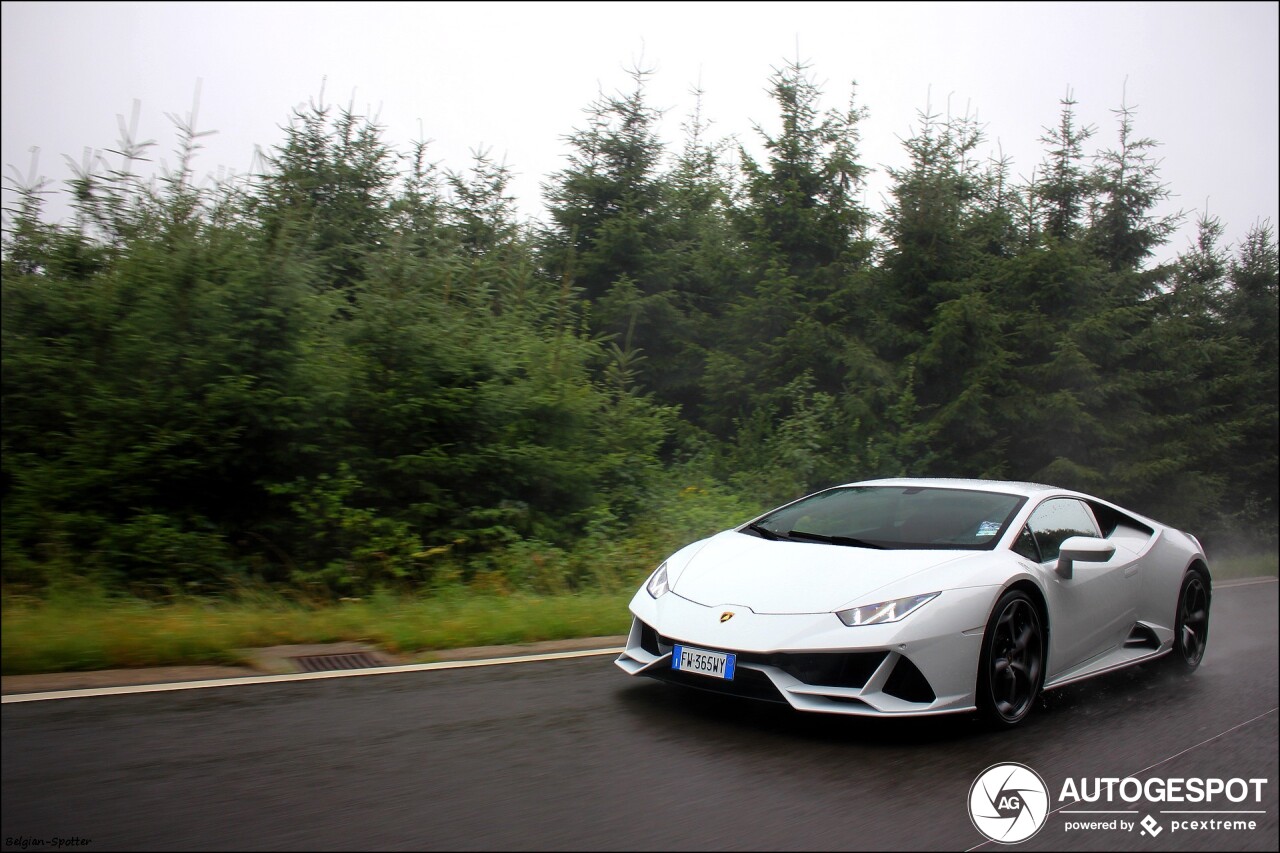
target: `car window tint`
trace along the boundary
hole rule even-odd
[[[1025,499],[1016,495],[960,489],[890,486],[840,487],[814,495],[772,512],[758,520],[758,525],[778,534],[801,533],[856,539],[886,548],[991,549]]]
[[[1047,501],[1034,511],[1028,524],[1040,552],[1040,561],[1044,562],[1057,559],[1063,541],[1072,536],[1100,537],[1100,532],[1092,515],[1086,506],[1079,499],[1059,498]]]
[[[1011,550],[1020,555],[1036,562],[1042,562],[1040,555],[1039,549],[1028,525],[1024,525],[1017,538],[1011,547]]]

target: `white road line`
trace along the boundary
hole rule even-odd
[[[201,689],[243,685],[291,682],[480,667],[605,655],[616,655],[624,650],[620,647],[475,660],[449,661],[348,670],[240,677],[210,680],[66,690],[4,695],[0,700],[4,704],[62,699],[81,698]]]
[[[1212,585],[1215,590],[1218,589],[1239,587],[1263,584],[1277,583],[1280,579],[1276,577],[1266,577],[1262,578],[1243,579],[1223,582],[1216,582]]]
[[[1128,774],[1122,778],[1137,778],[1151,770],[1195,750],[1236,731],[1274,714],[1280,711],[1280,707],[1274,707],[1269,710],[1224,730],[1219,733],[1164,758],[1138,771]],[[1077,804],[1077,801],[1073,801],[1048,812],[1045,816],[1046,822],[1049,817]],[[989,840],[967,849],[966,853],[978,850],[996,842]]]
[[[1277,713],[1278,708],[1274,707],[1269,710],[1229,728],[1194,745],[1184,749],[1129,775],[1135,778],[1157,767],[1229,734],[1266,717]]]
[[[518,663],[555,660],[622,653],[622,647],[558,653],[550,653],[467,661],[452,661],[350,670],[240,677],[224,679],[96,688],[87,688],[19,694],[11,694],[0,697],[0,704],[40,701],[200,689],[229,686],[316,680],[500,665]],[[1214,583],[1214,590],[1277,582],[1277,578],[1267,577]]]

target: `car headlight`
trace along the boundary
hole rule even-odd
[[[888,623],[899,621],[939,595],[938,591],[928,594],[920,595],[853,608],[835,613],[846,626],[853,626]]]
[[[658,568],[649,579],[646,585],[646,589],[651,596],[656,599],[659,598],[668,591],[667,565],[664,561]]]

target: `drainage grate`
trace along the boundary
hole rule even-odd
[[[338,670],[346,670],[381,667],[383,663],[367,652],[347,653],[299,656],[290,658],[302,672],[316,672]]]

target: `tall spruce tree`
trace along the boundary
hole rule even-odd
[[[575,286],[593,303],[609,295],[620,280],[643,280],[652,259],[659,199],[658,169],[663,149],[655,131],[660,114],[646,102],[645,85],[650,73],[634,68],[630,73],[634,87],[628,94],[602,95],[587,107],[587,125],[569,134],[568,168],[554,175],[544,187],[553,228],[547,250],[549,267],[555,272],[572,268]]]
[[[664,149],[656,131],[662,113],[648,104],[645,88],[650,72],[636,68],[629,71],[633,84],[630,92],[598,97],[587,109],[587,125],[566,137],[570,146],[569,165],[544,186],[551,222],[543,253],[548,273],[569,282],[588,303],[591,329],[614,340],[623,359],[638,368],[640,383],[649,390],[663,385],[665,377],[682,374],[679,364],[687,347],[681,335],[685,328],[685,302],[674,288],[662,259],[670,237],[670,215],[664,204],[664,186],[660,168]]]
[[[822,92],[804,63],[791,61],[772,73],[769,90],[778,109],[779,129],[775,134],[756,126],[766,157],[760,163],[743,147],[739,151],[744,179],[737,220],[747,266],[742,291],[726,318],[724,344],[709,367],[707,387],[722,428],[762,408],[784,417],[793,403],[785,389],[807,374],[821,393],[838,394],[845,385],[844,354],[860,350],[850,341],[858,335],[862,314],[858,312],[857,278],[869,265],[873,246],[868,233],[871,219],[861,199],[867,171],[858,158],[859,124],[866,114],[851,97],[846,109],[821,109]]]
[[[1118,147],[1103,150],[1098,156],[1093,175],[1097,196],[1090,214],[1089,241],[1097,255],[1105,260],[1113,272],[1140,269],[1159,246],[1165,243],[1185,217],[1182,211],[1158,216],[1156,208],[1170,197],[1170,192],[1159,176],[1159,162],[1152,153],[1159,143],[1148,137],[1136,137],[1134,129],[1136,108],[1123,103],[1115,112],[1118,118]]]
[[[1231,473],[1233,499],[1227,506],[1235,518],[1234,529],[1240,533],[1240,540],[1275,549],[1277,534],[1277,513],[1280,508],[1280,473],[1277,469],[1280,428],[1280,304],[1280,268],[1275,227],[1268,221],[1252,225],[1228,268],[1229,285],[1223,311],[1227,326],[1242,343],[1247,362],[1234,404],[1242,423],[1240,440],[1227,456]]]
[[[857,152],[864,110],[856,103],[854,88],[844,109],[822,109],[822,92],[806,64],[796,60],[772,71],[768,87],[778,112],[777,131],[756,125],[764,157],[759,161],[744,147],[738,148],[743,177],[734,215],[741,248],[740,291],[726,311],[717,349],[709,353],[704,381],[709,424],[720,436],[734,436],[732,450],[725,454],[725,467],[756,483],[768,483],[769,497],[779,499],[847,477],[859,467],[863,398],[847,393],[852,375],[865,375],[874,359],[861,341],[868,310],[864,287],[872,256],[871,217],[862,201],[866,172]]]
[[[1007,316],[994,283],[1004,278],[1004,263],[1016,247],[1014,193],[1008,185],[1006,160],[980,160],[978,150],[985,137],[975,117],[968,115],[941,118],[925,109],[918,132],[904,143],[909,157],[908,167],[890,170],[892,199],[881,222],[887,241],[884,261],[874,280],[882,309],[871,339],[886,362],[898,365],[892,385],[881,391],[885,413],[908,422],[883,422],[880,452],[889,468],[921,474],[979,474],[995,477],[1007,473],[1007,438],[1011,392],[1008,374]]]
[[[661,178],[664,215],[660,222],[657,274],[669,284],[672,310],[668,315],[670,325],[660,342],[660,350],[650,347],[640,368],[644,383],[660,400],[680,406],[686,420],[704,427],[707,421],[701,380],[709,355],[720,346],[723,313],[743,290],[742,250],[732,219],[733,176],[728,163],[730,140],[710,137],[711,123],[702,115],[703,91],[695,88],[691,93],[696,101],[682,128],[684,135],[681,148]]]
[[[268,159],[266,171],[260,176],[256,215],[273,239],[281,241],[310,265],[313,284],[317,289],[339,291],[354,299],[366,274],[365,255],[386,237],[390,217],[395,155],[382,139],[382,127],[344,107],[331,118],[332,106],[312,103],[306,108],[296,108],[285,131],[286,139]]]
[[[1206,214],[1199,217],[1196,240],[1172,265],[1156,293],[1141,303],[1145,322],[1132,328],[1123,366],[1114,369],[1125,379],[1123,394],[1139,399],[1120,406],[1126,417],[1107,417],[1114,433],[1109,440],[1121,451],[1108,470],[1115,493],[1156,518],[1196,530],[1205,541],[1216,547],[1223,525],[1219,513],[1230,479],[1229,468],[1220,462],[1239,441],[1242,415],[1235,404],[1242,379],[1249,367],[1247,356],[1221,316],[1219,307],[1227,283],[1228,257],[1221,245],[1222,223]]]
[[[841,276],[867,260],[870,251],[866,240],[870,217],[861,199],[867,169],[858,160],[859,125],[867,111],[856,105],[852,91],[848,107],[842,110],[820,110],[821,90],[810,74],[810,67],[797,59],[774,71],[770,79],[770,92],[779,109],[780,131],[774,135],[756,125],[767,157],[765,163],[758,163],[744,148],[741,152],[747,206],[743,218],[744,236],[757,255],[757,264],[762,268],[773,267],[797,283],[797,296],[820,300],[841,284]]]
[[[895,361],[918,349],[923,344],[933,308],[954,293],[955,285],[971,276],[979,247],[964,239],[979,195],[982,177],[975,154],[983,136],[977,123],[969,116],[943,119],[927,110],[919,114],[920,127],[904,144],[910,163],[904,168],[890,168],[891,198],[879,224],[887,244],[877,281],[885,316],[876,343]]]
[[[1047,237],[1061,241],[1075,238],[1082,228],[1091,197],[1090,173],[1085,166],[1084,144],[1097,132],[1093,125],[1078,127],[1075,115],[1076,102],[1069,90],[1060,103],[1061,109],[1057,126],[1046,129],[1040,141],[1049,147],[1041,172],[1042,176],[1032,189],[1039,203],[1036,207],[1041,231]]]

